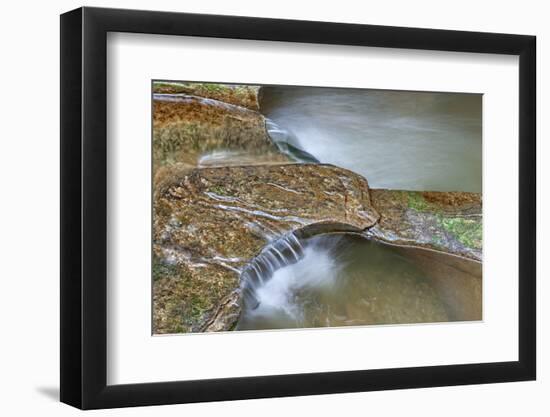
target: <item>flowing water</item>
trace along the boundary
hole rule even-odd
[[[270,243],[242,273],[243,310],[237,329],[241,330],[432,322],[481,319],[481,264],[424,250],[389,247],[354,235],[323,235],[300,241],[293,234]],[[262,111],[269,119],[266,127],[272,139],[282,151],[293,156],[297,161],[329,163],[352,170],[367,178],[371,187],[414,190],[481,192],[481,95],[289,87],[265,87],[262,91]]]
[[[289,144],[324,163],[329,163],[352,170],[366,177],[373,188],[386,188],[416,190],[481,192],[482,159],[481,122],[481,94],[467,94],[324,88],[296,87],[263,87],[262,92],[262,112],[279,127],[272,127],[270,135],[277,140],[287,134]]]
[[[424,263],[409,254],[407,249],[394,248],[351,235],[324,235],[305,240],[298,251],[301,260],[296,261],[294,256],[289,256],[286,265],[276,261],[278,269],[274,270],[266,265],[266,254],[273,250],[268,247],[243,276],[244,298],[244,310],[238,325],[237,330],[324,327],[359,325],[441,322],[457,320],[479,320],[481,316],[478,300],[481,284],[481,266],[472,262],[473,270],[466,270],[446,262],[447,256],[432,253],[428,262]],[[471,302],[465,305],[459,297]],[[469,286],[465,283],[475,283]]]

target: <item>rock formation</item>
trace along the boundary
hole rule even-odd
[[[391,190],[370,190],[366,179],[348,170],[319,163],[296,164],[289,151],[295,155],[301,151],[272,140],[266,130],[266,119],[259,112],[259,89],[255,87],[160,82],[154,84],[153,107],[153,162],[154,166],[153,241],[153,333],[173,333],[230,330],[236,325],[241,309],[241,273],[266,245],[291,232],[298,239],[321,233],[357,233],[364,237],[397,246],[417,248],[411,258],[424,268],[435,260],[445,273],[461,267],[459,262],[440,254],[450,254],[475,261],[468,273],[478,278],[470,283],[441,284],[446,290],[455,291],[458,302],[453,308],[459,318],[467,312],[473,317],[481,317],[481,301],[474,298],[481,294],[482,218],[481,194],[446,192],[422,192]],[[441,253],[433,255],[419,249],[428,249]]]

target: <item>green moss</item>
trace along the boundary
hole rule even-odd
[[[200,84],[194,85],[200,89],[203,89],[209,92],[220,92],[225,89],[229,88],[228,87],[217,84],[205,83],[204,84]]]
[[[481,249],[482,245],[482,225],[481,221],[457,217],[454,218],[439,218],[438,220],[440,224],[445,230],[453,235],[459,242],[468,247],[477,249]]]
[[[188,94],[195,94],[199,95],[204,94],[216,94],[233,93],[231,87],[223,84],[207,83],[174,82],[159,81],[153,83],[153,92],[175,94],[181,93]]]
[[[236,331],[237,329],[238,320],[234,320],[236,321],[230,326],[231,327],[227,330],[232,331]]]
[[[154,257],[152,267],[152,276],[154,281],[163,278],[168,278],[176,276],[179,273],[177,265],[171,265],[163,262],[156,257]]]
[[[214,185],[209,187],[209,191],[215,194],[223,196],[224,195],[228,195],[227,189],[225,187],[218,185]]]
[[[182,324],[178,323],[174,324],[174,325],[172,333],[187,333],[188,331],[188,329],[184,327],[183,326]]]
[[[162,81],[158,82],[153,82],[153,93],[169,93],[173,94],[184,93],[189,90],[185,83],[171,82],[165,82]]]
[[[207,311],[211,309],[211,305],[205,297],[198,293],[190,295],[189,302],[187,308],[186,315],[185,313],[183,319],[191,324],[194,324],[200,321],[204,316]]]
[[[257,94],[258,86],[218,84],[210,83],[174,82],[158,81],[153,83],[153,92],[164,94],[188,94],[218,100],[224,102],[241,106],[254,110],[258,110]]]
[[[420,193],[416,192],[407,192],[407,201],[408,207],[414,210],[419,211],[423,211],[427,210],[428,206],[428,204]]]

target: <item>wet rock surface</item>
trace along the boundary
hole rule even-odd
[[[230,330],[236,323],[240,309],[239,302],[239,276],[243,268],[270,242],[292,231],[307,234],[348,231],[361,232],[375,224],[379,216],[370,202],[368,183],[364,178],[350,171],[329,165],[315,164],[291,164],[236,167],[205,168],[182,171],[156,190],[154,202],[153,248],[154,256],[154,309],[153,325],[155,333],[175,333],[197,331]]]
[[[168,82],[158,81],[153,83],[153,93],[164,94],[180,94],[198,96],[208,98],[246,108],[251,110],[258,111],[260,107],[259,103],[260,87],[256,86],[224,84],[183,82]]]
[[[405,257],[433,278],[435,287],[451,302],[447,312],[449,320],[479,320],[481,316],[482,203],[481,194],[458,192],[422,192],[378,189],[372,191],[362,176],[341,168],[322,164],[301,148],[293,135],[259,113],[260,87],[182,82],[154,82],[153,87],[153,177],[154,205],[153,230],[153,332],[157,334],[233,330],[241,314],[243,273],[261,253],[279,239],[292,233],[299,238],[334,232],[353,232],[370,239],[400,247]]]
[[[184,94],[153,94],[153,161],[155,182],[160,177],[170,176],[173,170],[190,169],[203,165],[229,165],[228,161],[233,160],[233,164],[238,163],[256,164],[283,163],[291,161],[288,157],[282,154],[272,142],[266,131],[265,119],[260,113],[243,107],[209,98]]]
[[[461,192],[422,192],[372,189],[371,194],[372,204],[380,214],[380,221],[365,234],[369,237],[387,243],[397,245],[427,248],[480,261],[482,257],[482,203],[481,194]]]

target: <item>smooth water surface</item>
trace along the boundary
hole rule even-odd
[[[299,87],[263,87],[262,92],[262,111],[269,119],[266,127],[273,141],[280,147],[304,162],[318,161],[349,169],[366,177],[371,187],[414,190],[481,192],[482,184],[481,95]],[[286,253],[286,260],[274,270],[284,246],[267,248],[247,274],[257,278],[247,285],[245,307],[237,328],[241,330],[435,322],[481,319],[481,264],[447,255],[418,250],[391,247],[350,235],[325,235],[309,239],[295,249],[301,256],[297,262],[295,254]]]
[[[481,282],[465,269],[452,268],[452,275],[449,269],[423,268],[407,257],[406,251],[370,241],[359,236],[345,235],[323,235],[306,240],[303,245],[303,257],[296,263],[291,257],[288,264],[258,281],[254,289],[254,295],[257,302],[246,305],[238,325],[237,330],[323,327],[430,322],[444,322],[452,320],[479,319],[478,312],[457,311],[455,303],[457,288],[450,292],[442,290],[450,280],[457,282]],[[479,286],[465,293],[465,298],[475,298]]]
[[[280,128],[289,132],[292,145],[312,155],[321,162],[349,169],[364,176],[373,188],[385,188],[415,190],[482,192],[482,95],[476,94],[441,93],[305,87],[262,87],[262,113],[274,121]]]

